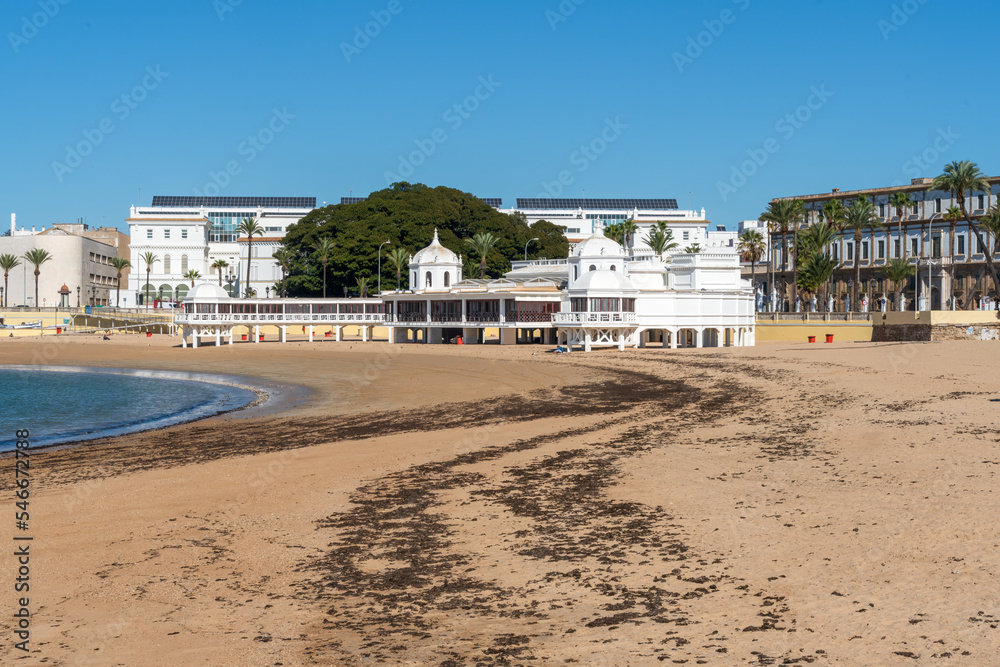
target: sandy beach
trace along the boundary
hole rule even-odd
[[[165,429],[33,454],[32,650],[26,657],[5,641],[4,664],[99,665],[360,665],[671,664],[992,665],[1000,651],[998,492],[1000,455],[995,417],[1000,394],[1000,356],[997,342],[783,344],[708,350],[636,350],[548,355],[541,346],[429,346],[295,341],[181,350],[169,336],[0,341],[0,362],[184,370],[238,375],[307,389],[294,401]],[[4,493],[12,507],[13,462],[5,457]],[[11,545],[13,521],[5,521],[0,536]],[[0,627],[11,638],[11,616],[4,614]]]

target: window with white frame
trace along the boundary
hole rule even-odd
[[[164,229],[164,238],[166,239],[170,239],[171,231],[168,227],[167,229]]]
[[[847,242],[846,245],[846,257],[847,261],[852,261],[854,257],[854,246],[853,242]]]
[[[965,255],[965,250],[966,238],[963,234],[956,237],[957,247],[956,254],[961,255]]]
[[[186,229],[182,229],[181,232],[181,238],[183,239],[187,239],[188,237],[188,230]]]
[[[153,237],[153,230],[154,229],[150,228],[146,230],[146,235],[147,239],[152,239]]]
[[[877,259],[881,260],[885,260],[885,240],[879,239],[877,246]]]

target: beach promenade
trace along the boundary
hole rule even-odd
[[[298,399],[168,429],[33,454],[33,648],[24,664],[153,665],[202,664],[275,665],[675,664],[988,665],[1000,650],[1000,615],[995,598],[1000,551],[996,402],[1000,397],[1000,342],[761,344],[754,348],[608,350],[586,355],[547,355],[542,346],[424,346],[289,338],[289,342],[181,349],[177,337],[67,336],[52,340],[11,339],[0,344],[0,362],[166,369],[242,375],[308,388]],[[0,537],[10,545],[12,522],[3,522]],[[6,665],[16,657],[9,642],[0,657]],[[1,482],[10,499],[12,474]]]

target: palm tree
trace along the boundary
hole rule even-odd
[[[634,236],[638,229],[634,220],[630,219],[627,219],[619,223],[623,241],[631,257],[633,251],[632,248]]]
[[[805,294],[816,294],[829,280],[838,267],[838,262],[823,251],[813,251],[807,254],[797,275],[798,286]]]
[[[111,258],[110,262],[117,272],[117,277],[116,284],[117,288],[116,295],[116,308],[119,308],[120,298],[120,292],[122,273],[124,270],[132,266],[128,258],[116,256]]]
[[[876,215],[874,205],[865,195],[861,195],[851,206],[847,208],[844,227],[849,230],[853,230],[854,244],[854,279],[852,289],[851,306],[856,312],[858,309],[858,293],[860,288],[861,250],[864,231],[883,228]]]
[[[621,223],[612,223],[605,226],[603,232],[604,236],[613,240],[622,245],[624,244],[624,233]]]
[[[323,269],[323,298],[326,298],[327,278],[327,265],[331,253],[335,246],[334,241],[329,237],[323,237],[314,243],[312,247],[319,254],[318,258],[322,265]]]
[[[499,237],[490,232],[479,232],[470,239],[466,239],[466,244],[470,246],[474,252],[480,256],[480,266],[481,272],[480,279],[485,278],[487,255],[499,241]]]
[[[146,270],[147,278],[146,282],[144,298],[147,308],[149,308],[151,299],[148,289],[152,265],[159,260],[157,256],[148,250],[140,256],[146,266]]]
[[[908,262],[905,258],[896,257],[890,260],[882,270],[886,278],[893,283],[895,288],[894,293],[897,310],[903,310],[902,297],[902,289],[903,285],[916,271],[916,267]]]
[[[35,306],[38,307],[38,283],[40,272],[40,266],[44,263],[52,259],[51,254],[45,250],[36,248],[26,252],[23,257],[27,261],[34,266],[35,286]]]
[[[288,266],[294,257],[292,251],[284,247],[280,247],[272,254],[272,258],[278,262],[282,274],[281,285],[281,290],[282,298],[285,298],[287,293],[286,286],[286,277],[288,270]]]
[[[954,161],[944,167],[944,173],[933,180],[932,189],[950,191],[957,202],[963,217],[976,236],[979,243],[983,245],[987,268],[993,281],[996,294],[1000,297],[1000,278],[994,264],[993,253],[983,238],[980,226],[972,220],[966,207],[966,195],[978,191],[989,193],[991,189],[990,184],[974,162],[967,161]],[[1000,298],[998,298],[997,306],[1000,310]]]
[[[766,245],[762,235],[758,231],[751,229],[747,229],[740,235],[738,249],[740,251],[742,260],[751,263],[751,286],[756,292],[755,267],[756,263],[760,260],[766,248]]]
[[[678,247],[679,244],[673,241],[673,234],[672,230],[666,227],[665,223],[657,223],[656,227],[651,229],[645,241],[655,253],[657,257],[660,257],[666,252]]]
[[[396,270],[396,284],[397,292],[401,287],[401,274],[404,267],[408,266],[409,258],[409,254],[407,249],[402,247],[393,247],[387,254],[387,258],[390,263]]]
[[[9,289],[8,282],[9,272],[21,264],[20,260],[21,259],[12,254],[7,253],[3,254],[0,254],[0,268],[2,268],[4,272],[4,301],[3,306],[6,307],[9,299]]]
[[[356,278],[357,286],[359,290],[359,294],[360,298],[367,298],[370,281],[369,277],[365,276]]]
[[[191,281],[191,287],[193,288],[195,285],[195,280],[201,277],[201,273],[195,270],[190,270],[184,274],[183,273],[183,277]]]
[[[685,253],[694,254],[701,253],[701,248],[699,243],[695,243],[686,247],[684,250]]]
[[[223,270],[229,266],[227,262],[221,258],[216,260],[215,260],[211,266],[211,269],[218,271],[219,279],[219,286],[222,287],[223,274]]]
[[[889,202],[890,206],[896,208],[898,216],[898,235],[900,246],[900,252],[896,257],[906,258],[907,254],[905,239],[903,235],[903,223],[907,210],[912,204],[911,199],[909,194],[904,192],[897,192],[890,196]]]
[[[826,275],[821,283],[817,284],[813,290],[814,294],[822,287],[820,295],[824,304],[828,301],[829,291],[828,283],[833,274],[826,274],[826,263],[821,264],[818,260],[812,259],[816,253],[820,253],[832,262],[834,266],[839,268],[839,262],[830,255],[829,248],[837,237],[838,229],[825,220],[815,223],[800,234],[799,242],[802,249],[808,257],[803,263],[804,268],[806,261],[810,262],[813,275]]]
[[[783,273],[787,272],[788,256],[787,234],[789,229],[793,228],[793,259],[792,266],[793,270],[792,293],[791,297],[793,304],[797,297],[797,287],[795,279],[797,275],[797,241],[799,225],[805,215],[805,206],[803,200],[795,200],[786,199],[770,202],[766,211],[759,216],[759,220],[769,223],[772,229],[780,233],[782,237]],[[787,276],[784,277],[787,283]]]
[[[264,230],[254,219],[248,217],[242,220],[237,229],[237,234],[248,237],[248,262],[247,266],[245,294],[247,298],[250,298],[250,274],[252,254],[252,244],[254,236],[263,236]]]

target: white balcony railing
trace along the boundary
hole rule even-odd
[[[622,313],[614,312],[572,313],[557,313],[553,314],[553,323],[562,325],[585,324],[619,324],[630,325],[634,324],[637,320],[635,313],[627,312]]]

